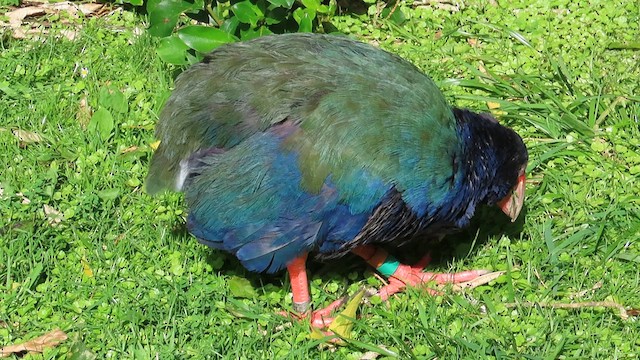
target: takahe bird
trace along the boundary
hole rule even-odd
[[[391,282],[378,292],[383,299],[409,285],[413,286],[433,280],[440,282],[466,281],[483,273],[478,271],[449,275],[422,272],[422,266],[405,266],[381,248],[392,249],[424,237],[437,238],[468,225],[479,204],[498,205],[514,221],[523,206],[527,150],[520,136],[488,115],[450,107],[432,80],[410,63],[397,56],[346,37],[312,34],[271,35],[249,41],[221,46],[179,76],[157,124],[156,135],[161,142],[152,159],[146,189],[152,194],[166,188],[184,192],[188,210],[187,229],[205,245],[232,253],[250,271],[271,273],[287,268],[290,274],[295,312],[308,315],[310,300],[305,264],[308,253],[318,258],[339,257],[351,251],[363,258]],[[323,319],[336,304],[311,315],[317,326],[326,325]]]

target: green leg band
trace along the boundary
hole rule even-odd
[[[395,258],[391,255],[388,255],[384,263],[380,265],[377,269],[380,273],[386,277],[389,277],[393,275],[400,265],[400,262]]]

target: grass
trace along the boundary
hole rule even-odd
[[[441,271],[482,268],[508,271],[502,278],[464,294],[448,292],[435,298],[413,289],[382,304],[361,307],[362,318],[355,323],[354,342],[331,351],[318,349],[318,341],[308,340],[309,327],[298,323],[290,325],[272,313],[292,305],[285,274],[269,277],[247,273],[235,260],[198,244],[184,229],[184,209],[179,194],[150,198],[140,189],[150,157],[155,119],[170,90],[175,70],[163,65],[154,53],[155,41],[135,34],[134,27],[143,23],[131,13],[116,13],[103,20],[85,20],[77,41],[49,38],[43,42],[2,38],[0,58],[0,160],[0,287],[0,344],[21,343],[60,326],[71,339],[32,358],[234,358],[359,358],[369,349],[403,358],[640,358],[640,326],[637,318],[621,319],[615,310],[605,308],[557,309],[526,304],[613,301],[630,308],[640,308],[640,191],[640,81],[640,52],[615,45],[636,41],[640,34],[639,4],[596,1],[584,9],[570,2],[467,3],[458,11],[428,7],[399,6],[407,21],[399,24],[378,16],[337,16],[333,22],[341,31],[377,44],[414,62],[436,80],[452,103],[492,112],[523,135],[531,153],[525,218],[512,226],[493,221],[497,213],[486,210],[434,268]],[[362,287],[381,284],[362,263],[345,261],[314,267],[311,285],[315,303],[322,304]],[[63,27],[54,23],[53,34]]]

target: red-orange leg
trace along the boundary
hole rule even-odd
[[[287,266],[290,279],[293,297],[293,307],[296,312],[300,314],[304,314],[309,310],[311,297],[310,296],[308,280],[306,270],[307,252],[291,261]]]
[[[300,319],[310,318],[312,326],[319,328],[326,328],[334,319],[328,316],[334,309],[340,307],[343,303],[342,299],[335,301],[324,309],[312,312],[309,311],[311,302],[308,279],[306,271],[306,265],[307,255],[306,253],[291,261],[287,266],[290,278],[293,298],[293,308],[296,314],[290,314]]]
[[[401,263],[383,249],[368,245],[353,248],[352,252],[361,257],[383,275],[388,278],[389,283],[377,291],[379,295],[384,302],[392,295],[403,290],[408,286],[416,286],[430,282],[434,282],[438,284],[457,283],[470,281],[489,272],[484,270],[473,270],[450,274],[446,273],[441,274],[422,271],[432,259],[427,255],[412,267]],[[306,264],[307,254],[305,253],[290,262],[287,267],[291,281],[293,297],[293,308],[297,314],[292,314],[300,319],[310,317],[311,325],[319,329],[327,328],[334,319],[328,316],[337,308],[343,305],[344,299],[337,300],[323,309],[313,312],[309,311],[311,301],[308,280],[306,272]],[[426,289],[431,293],[438,293],[434,290]]]
[[[422,271],[427,266],[431,259],[428,254],[413,266],[406,265],[400,263],[383,249],[369,245],[365,245],[353,249],[352,252],[361,257],[381,273],[388,278],[389,283],[379,290],[378,294],[384,302],[392,295],[401,291],[408,286],[416,286],[430,282],[434,282],[438,284],[457,283],[467,282],[489,272],[485,270],[473,270],[450,274],[446,273],[442,274],[427,272]],[[432,293],[437,293],[435,290],[429,289],[427,290]]]

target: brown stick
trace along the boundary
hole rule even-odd
[[[613,301],[595,301],[593,302],[562,303],[554,302],[555,303],[544,302],[530,302],[512,303],[508,303],[504,304],[507,308],[511,308],[520,306],[529,307],[533,307],[537,306],[558,309],[575,309],[597,307],[604,307],[617,309],[622,320],[626,320],[629,318],[629,314],[624,306]]]

